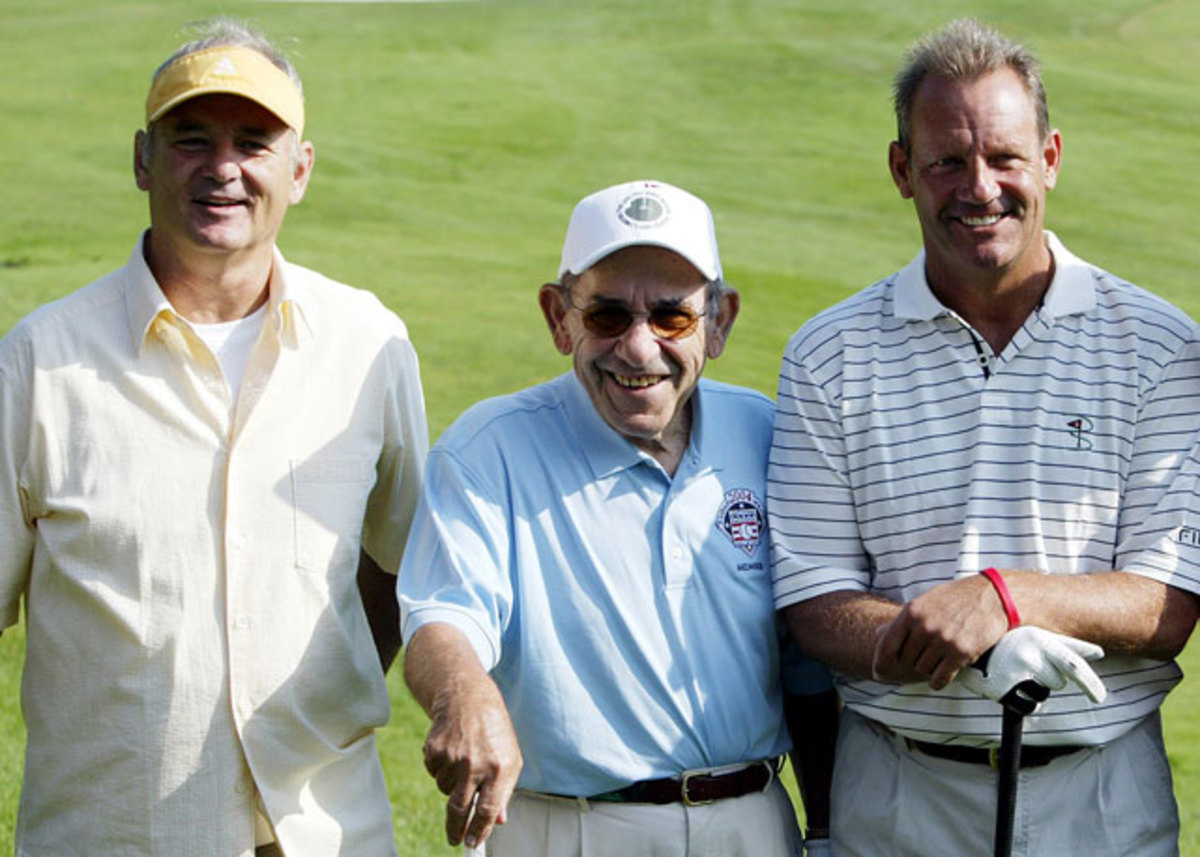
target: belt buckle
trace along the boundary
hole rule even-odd
[[[1000,747],[990,747],[988,750],[988,761],[989,765],[992,770],[999,770],[999,763]]]
[[[686,806],[700,806],[712,804],[714,800],[693,800],[689,793],[689,784],[691,779],[695,777],[708,775],[708,772],[696,771],[691,772],[686,772],[682,775],[680,788],[682,801]]]

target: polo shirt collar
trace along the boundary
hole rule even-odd
[[[1092,268],[1069,251],[1053,232],[1047,230],[1044,234],[1055,262],[1055,273],[1042,305],[1041,312],[1052,318],[1087,312],[1096,305],[1095,282]],[[949,312],[933,293],[925,277],[925,253],[923,249],[913,261],[893,276],[893,297],[894,313],[897,318],[916,321],[931,320]]]
[[[125,297],[128,321],[135,351],[140,352],[149,338],[157,320],[162,318],[172,325],[182,318],[170,304],[149,268],[144,255],[144,246],[149,233],[147,229],[136,242],[125,270]],[[272,324],[284,343],[297,348],[301,342],[312,337],[315,333],[304,308],[312,299],[306,295],[306,284],[297,277],[276,247],[268,300],[267,323]]]
[[[563,400],[569,422],[575,429],[582,453],[596,478],[602,478],[653,460],[605,422],[593,405],[586,390],[573,370],[559,379],[564,387]],[[701,380],[692,395],[692,428],[688,446],[684,454],[684,460],[698,457],[701,446],[698,440],[702,437],[701,400],[705,382]]]
[[[274,261],[268,299],[268,316],[276,325],[282,341],[293,349],[316,335],[314,327],[315,313],[310,312],[313,297],[310,293],[310,283],[304,278],[297,275],[297,270],[286,262],[277,246],[274,250]]]

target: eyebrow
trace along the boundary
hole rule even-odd
[[[592,295],[589,303],[618,306],[626,306],[629,302],[622,298],[612,297],[601,295]],[[675,297],[673,298],[666,298],[653,302],[652,307],[676,307],[685,305],[688,297]]]
[[[197,120],[185,119],[177,119],[169,126],[169,130],[177,134],[184,133],[206,132],[211,130],[211,124]],[[255,125],[239,125],[234,130],[235,135],[257,137],[268,139],[274,137],[274,132],[267,128]],[[287,129],[283,128],[280,133],[285,133]]]

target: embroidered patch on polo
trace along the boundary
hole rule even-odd
[[[724,501],[718,513],[716,527],[727,536],[734,545],[744,551],[748,555],[753,555],[760,543],[765,526],[765,517],[762,504],[750,489],[733,489],[725,493]]]
[[[1092,420],[1085,416],[1080,415],[1070,419],[1066,423],[1072,443],[1072,448],[1080,450],[1093,450],[1092,434],[1094,429],[1094,424]]]

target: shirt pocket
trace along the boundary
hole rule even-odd
[[[311,572],[326,572],[348,564],[352,574],[356,572],[364,516],[369,495],[374,485],[376,474],[374,462],[351,456],[315,456],[290,461],[294,524],[295,563],[298,568]]]

